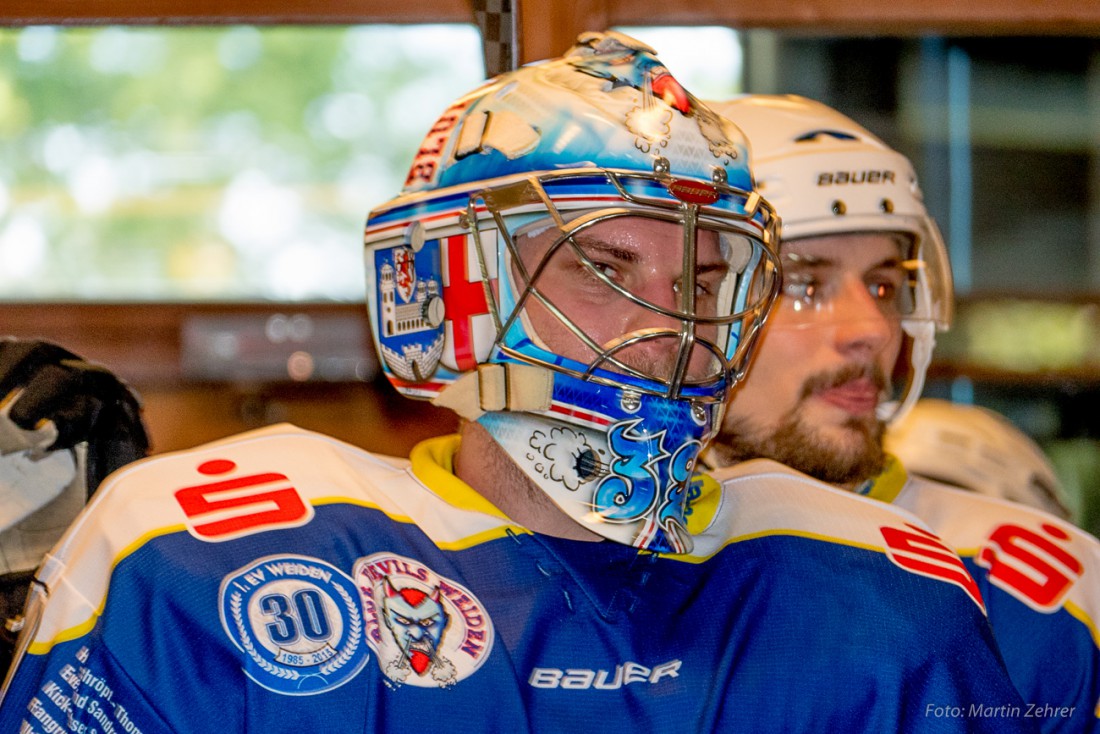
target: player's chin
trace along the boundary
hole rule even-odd
[[[811,421],[804,411],[799,420],[774,438],[772,447],[777,459],[803,472],[826,482],[842,486],[850,486],[869,478],[881,470],[882,462],[881,446],[874,431],[844,423]]]
[[[874,413],[855,415],[828,406],[819,411],[805,411],[802,416],[803,426],[808,429],[806,433],[815,437],[821,446],[833,450],[840,456],[846,456],[863,453],[870,449],[877,448],[882,435],[879,422]]]

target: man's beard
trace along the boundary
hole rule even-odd
[[[849,417],[842,425],[853,439],[840,445],[819,434],[818,430],[802,417],[801,411],[809,397],[818,391],[838,386],[858,378],[870,378],[881,392],[886,382],[882,369],[853,365],[834,372],[815,375],[805,382],[795,405],[780,421],[770,435],[752,427],[749,418],[738,419],[735,425],[725,427],[716,442],[719,456],[726,464],[757,458],[772,459],[818,479],[832,484],[852,487],[881,473],[885,465],[885,454],[882,447],[885,424],[873,416],[867,418]]]

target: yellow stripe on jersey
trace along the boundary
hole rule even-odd
[[[700,482],[700,495],[690,506],[690,514],[686,516],[687,530],[691,535],[698,535],[705,531],[713,521],[718,510],[721,498],[721,485],[709,474],[696,473],[695,480]]]
[[[106,595],[100,601],[99,605],[85,621],[61,631],[48,640],[32,640],[28,646],[28,653],[38,655],[47,654],[54,645],[84,636],[92,629],[100,616],[106,603]],[[110,567],[112,577],[115,568],[126,558],[153,539],[160,536],[186,532],[186,525],[181,524],[160,528],[146,533],[128,545],[115,557]]]
[[[886,555],[886,551],[884,547],[857,541],[837,536],[797,529],[777,528],[770,530],[750,533],[726,539],[723,543],[712,551],[704,555],[684,554],[662,554],[663,557],[693,564],[699,564],[707,561],[729,546],[739,543],[770,537],[796,537],[823,542],[833,545],[847,546]]]
[[[1095,645],[1100,649],[1100,632],[1095,623],[1083,609],[1071,601],[1066,600],[1062,605],[1068,613],[1084,624],[1089,631]]]
[[[892,455],[887,454],[885,467],[881,473],[873,479],[868,489],[860,493],[867,497],[888,503],[892,503],[904,487],[908,479],[908,474],[901,461]]]

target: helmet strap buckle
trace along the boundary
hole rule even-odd
[[[515,363],[491,363],[478,365],[477,370],[467,373],[446,387],[431,401],[434,405],[452,410],[465,419],[476,420],[485,413],[505,411],[514,412],[547,411],[551,407],[554,378],[554,372],[538,366]]]

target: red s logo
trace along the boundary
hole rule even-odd
[[[979,565],[989,570],[989,578],[992,583],[1034,609],[1048,613],[1060,608],[1065,595],[1083,572],[1083,563],[1054,541],[1067,541],[1070,535],[1057,525],[1045,523],[1040,526],[1041,533],[1024,527],[1012,524],[1001,525],[992,532],[981,549],[976,560]]]
[[[204,540],[222,541],[269,529],[303,525],[313,517],[312,505],[307,504],[285,475],[278,473],[264,473],[238,477],[180,489],[175,492],[175,497],[188,519],[188,529],[194,535]],[[226,475],[238,467],[234,462],[227,460],[210,460],[197,467],[199,473],[209,475]]]
[[[963,589],[984,612],[985,606],[977,584],[955,552],[947,546],[934,534],[916,526],[906,523],[906,529],[891,527],[881,527],[880,531],[887,544],[887,554],[891,561],[907,571],[953,584]]]

